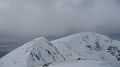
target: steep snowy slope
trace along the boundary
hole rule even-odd
[[[13,51],[2,58],[0,60],[0,67],[34,67],[41,66],[46,64],[50,64],[50,63],[63,61],[64,58],[62,57],[60,53],[58,53],[56,48],[46,39],[44,37],[40,37],[40,38],[35,39],[28,43],[27,43]]]
[[[83,32],[81,33],[80,33],[69,36],[59,39],[52,41],[53,44],[64,57],[65,57],[66,61],[70,61],[82,59],[93,60],[103,60],[108,62],[115,63],[113,62],[120,64],[120,41],[112,40],[112,39],[108,37],[97,33],[89,32]]]

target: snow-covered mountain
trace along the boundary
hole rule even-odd
[[[43,37],[41,37],[36,39],[35,39],[28,43],[27,43],[11,52],[2,58],[0,60],[0,67],[35,67],[43,65],[52,63],[57,61],[58,62],[63,61],[64,59],[62,56],[57,50],[48,40]]]
[[[119,67],[120,63],[120,41],[114,40],[108,37],[97,33],[89,32],[84,32],[80,33],[72,35],[49,42],[48,40],[43,37],[38,38],[31,41],[32,42],[27,43],[11,52],[2,58],[0,60],[0,67],[34,67],[47,66],[53,64],[65,62],[71,62],[81,60],[91,60],[100,61],[104,61],[116,66],[117,67]]]
[[[120,61],[120,41],[112,40],[112,39],[108,37],[97,33],[89,32],[84,32],[80,33],[69,36],[59,39],[52,41],[52,44],[59,50],[61,54],[63,54],[65,58],[70,60],[75,59],[81,58],[82,59],[94,60],[98,60],[113,61]]]

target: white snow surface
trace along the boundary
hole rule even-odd
[[[50,64],[50,67],[74,67],[72,66],[79,67],[115,67],[120,67],[120,41],[114,40],[108,37],[97,33],[91,32],[84,32],[80,33],[72,35],[62,38],[50,42],[45,38],[43,37],[37,38],[31,41],[16,49],[9,53],[5,56],[0,59],[0,67],[34,67],[49,66]]]
[[[61,53],[64,55],[67,55],[64,57],[70,60],[76,59],[79,58],[90,60],[98,60],[113,61],[118,61],[118,57],[117,59],[116,56],[112,55],[109,51],[108,53],[108,49],[109,47],[114,47],[113,49],[116,49],[114,50],[112,50],[112,48],[111,49],[111,52],[115,53],[115,55],[118,55],[119,54],[120,46],[120,41],[112,40],[112,39],[108,37],[97,33],[89,32],[85,32],[81,33],[69,36],[59,39],[52,41],[53,44],[60,52]]]
[[[53,65],[48,66],[50,67],[113,67],[111,65],[103,61],[99,61],[91,60],[82,60],[81,61],[77,61],[66,63],[62,63],[54,65],[56,64]]]
[[[52,63],[57,61],[58,62],[63,60],[63,59],[57,52],[55,48],[48,40],[43,37],[42,37],[35,39],[30,42],[27,43],[11,52],[2,58],[0,60],[0,67],[35,67],[43,65],[47,63]]]

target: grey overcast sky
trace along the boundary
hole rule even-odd
[[[0,57],[7,53],[5,52],[7,51],[8,52],[32,39],[38,37],[42,35],[47,37],[48,38],[57,38],[75,33],[80,32],[87,31],[98,32],[103,34],[108,35],[116,39],[119,39],[120,41],[120,0],[0,0]]]
[[[68,35],[72,33],[84,31],[90,31],[103,33],[112,34],[110,33],[115,34],[120,33],[120,0],[0,0],[0,34],[17,36],[18,37],[31,37],[43,35],[46,36],[61,36]]]

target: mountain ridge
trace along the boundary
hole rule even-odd
[[[98,34],[100,33],[88,32],[83,32],[79,33],[68,36],[55,40],[51,41],[52,42],[48,41],[45,37],[40,37],[33,40],[16,49],[8,54],[2,58],[0,60],[0,67],[16,67],[21,67],[22,64],[22,67],[33,67],[44,66],[48,66],[50,64],[54,63],[58,63],[74,61],[83,59],[86,60],[94,60],[107,61],[109,63],[116,64],[114,65],[119,65],[120,61],[120,41],[114,40],[104,35]]]

